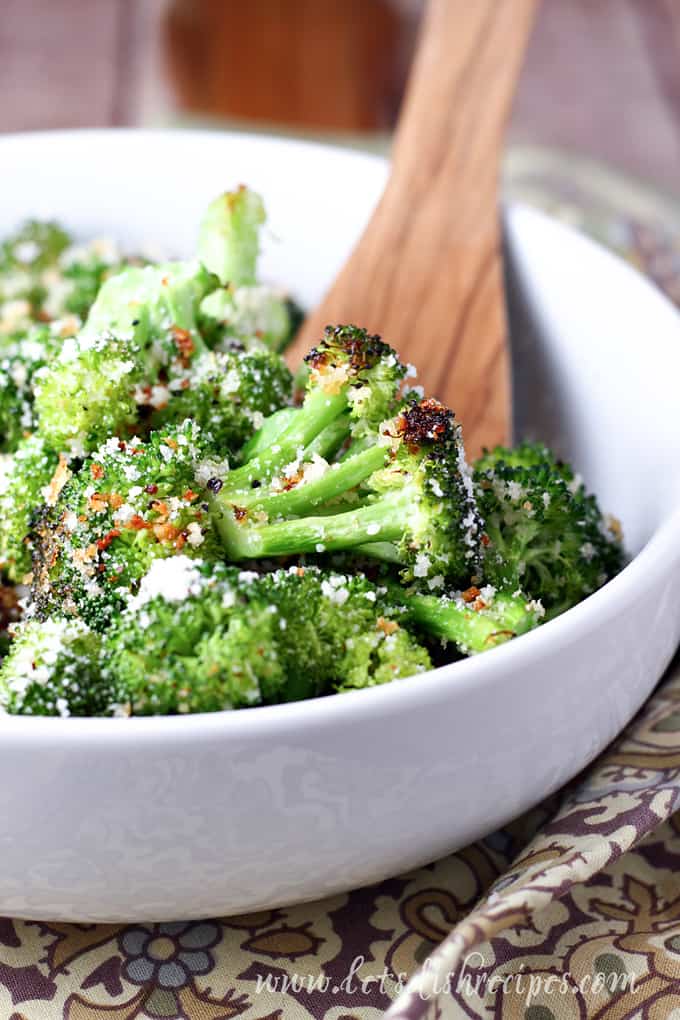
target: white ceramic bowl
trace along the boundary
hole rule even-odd
[[[668,302],[634,271],[584,238],[536,213],[513,208],[507,222],[515,292],[520,293],[523,321],[515,328],[516,400],[519,427],[559,444],[610,508],[622,518],[633,561],[614,581],[561,619],[485,655],[380,688],[311,702],[205,716],[123,720],[0,719],[0,913],[29,918],[85,920],[158,920],[242,912],[338,892],[435,859],[511,818],[572,777],[609,742],[646,698],[669,661],[680,637],[680,433],[677,392],[680,369],[680,320]],[[244,180],[265,194],[272,234],[264,259],[264,273],[290,286],[305,303],[317,300],[365,224],[386,176],[385,162],[353,152],[247,136],[194,133],[87,132],[1,137],[0,234],[28,215],[58,217],[81,236],[110,235],[134,246],[149,239],[178,255],[191,249],[201,208],[220,190]]]

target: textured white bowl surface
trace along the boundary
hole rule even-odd
[[[380,688],[303,703],[188,718],[113,720],[0,718],[0,914],[31,918],[109,921],[177,919],[248,911],[338,892],[432,860],[502,824],[574,776],[627,722],[658,681],[680,638],[680,429],[677,418],[677,381],[680,376],[680,320],[670,304],[633,270],[583,237],[533,211],[512,208],[507,215],[508,242],[526,321],[514,337],[517,418],[523,432],[549,439],[570,457],[609,509],[621,517],[634,560],[613,582],[557,621],[486,655]],[[57,217],[81,237],[112,236],[133,247],[150,242],[178,256],[191,251],[202,207],[219,191],[244,181],[263,193],[271,216],[262,272],[287,285],[306,304],[318,299],[356,240],[379,195],[387,170],[383,160],[349,151],[245,135],[95,131],[0,137],[0,235],[28,216]]]

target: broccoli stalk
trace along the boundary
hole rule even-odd
[[[369,555],[375,552],[402,565],[402,579],[429,578],[433,585],[443,585],[445,578],[466,578],[475,571],[480,526],[462,446],[461,434],[452,413],[434,400],[408,403],[396,417],[381,424],[377,443],[329,467],[320,478],[308,481],[301,477],[278,492],[272,486],[234,491],[233,482],[217,493],[212,501],[216,525],[231,559],[286,555],[360,548]],[[314,516],[309,512],[332,499],[354,494],[359,504],[351,509]]]
[[[224,193],[211,202],[205,213],[199,229],[197,253],[204,266],[220,280],[222,284],[246,285],[255,283],[257,258],[259,253],[259,231],[266,218],[263,201],[259,195],[243,185],[234,191]]]
[[[473,587],[450,596],[441,596],[414,594],[400,596],[408,608],[411,622],[418,628],[432,635],[454,643],[461,652],[468,655],[476,654],[503,643],[536,627],[545,613],[540,603],[530,601],[518,594],[513,595],[493,590]]]
[[[326,328],[323,340],[305,357],[310,370],[306,394],[302,405],[290,419],[271,445],[259,449],[255,456],[223,479],[222,505],[248,500],[252,489],[265,485],[288,464],[299,460],[301,455],[326,429],[343,416],[343,428],[349,415],[350,432],[363,434],[372,429],[376,431],[380,422],[392,412],[398,388],[405,371],[393,350],[378,337],[367,334],[365,330],[349,325]],[[334,432],[333,444],[340,437]]]

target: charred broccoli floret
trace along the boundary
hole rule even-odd
[[[102,655],[100,636],[89,629],[82,621],[55,618],[44,621],[32,620],[18,626],[11,648],[0,669],[0,710],[8,713],[41,716],[110,716],[116,712],[119,696],[118,686]]]
[[[209,558],[221,556],[221,549],[194,474],[202,452],[199,428],[189,421],[151,434],[147,441],[110,439],[86,461],[78,473],[61,479],[62,487],[52,506],[44,507],[32,531],[33,554],[33,593],[38,612],[43,617],[52,614],[79,615],[95,628],[103,628],[147,572],[153,560],[182,552]]]
[[[31,569],[31,547],[30,540],[31,524],[34,516],[43,504],[51,499],[52,482],[59,472],[67,472],[66,464],[40,437],[34,436],[22,441],[13,454],[7,454],[0,458],[0,566],[10,580],[16,583],[22,582]]]
[[[363,578],[299,567],[260,574],[178,556],[172,560],[154,561],[138,592],[106,636],[105,655],[127,693],[132,714],[148,714],[207,711],[292,700],[358,687],[370,686],[429,669],[430,661],[427,653],[401,624],[406,613],[386,600],[385,593]]]
[[[401,564],[403,581],[421,580],[431,588],[443,587],[446,579],[464,579],[474,573],[477,564],[480,524],[472,489],[472,481],[464,456],[461,433],[452,413],[433,399],[408,403],[396,416],[381,424],[375,444],[334,464],[321,463],[315,477],[290,464],[269,486],[236,492],[231,481],[213,499],[217,522],[229,556],[234,559],[356,549]],[[357,506],[335,512],[331,502],[346,493],[355,493]],[[324,507],[325,513],[311,516],[316,507]],[[234,474],[247,472],[248,463]]]
[[[548,617],[553,617],[574,605],[601,586],[622,568],[623,558],[620,527],[616,521],[603,515],[594,496],[586,491],[582,481],[568,464],[560,461],[543,445],[524,442],[512,450],[501,447],[485,452],[475,465],[474,481],[485,530],[482,574],[487,582],[511,592],[519,588],[542,602]]]

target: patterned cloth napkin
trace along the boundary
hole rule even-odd
[[[0,1020],[225,1020],[241,1016],[246,1020],[454,1020],[578,1020],[586,1018],[668,1020],[680,1018],[680,661],[623,736],[568,788],[507,828],[437,863],[372,887],[313,904],[207,921],[135,925],[81,925],[0,920]],[[648,272],[680,303],[680,233],[668,228],[678,211],[670,207],[658,218],[637,192],[619,206],[626,214],[608,208],[589,173],[562,178],[546,171],[537,179],[535,158],[527,175],[520,160],[512,182],[514,190],[585,226]],[[627,211],[638,204],[648,215],[637,220]]]

